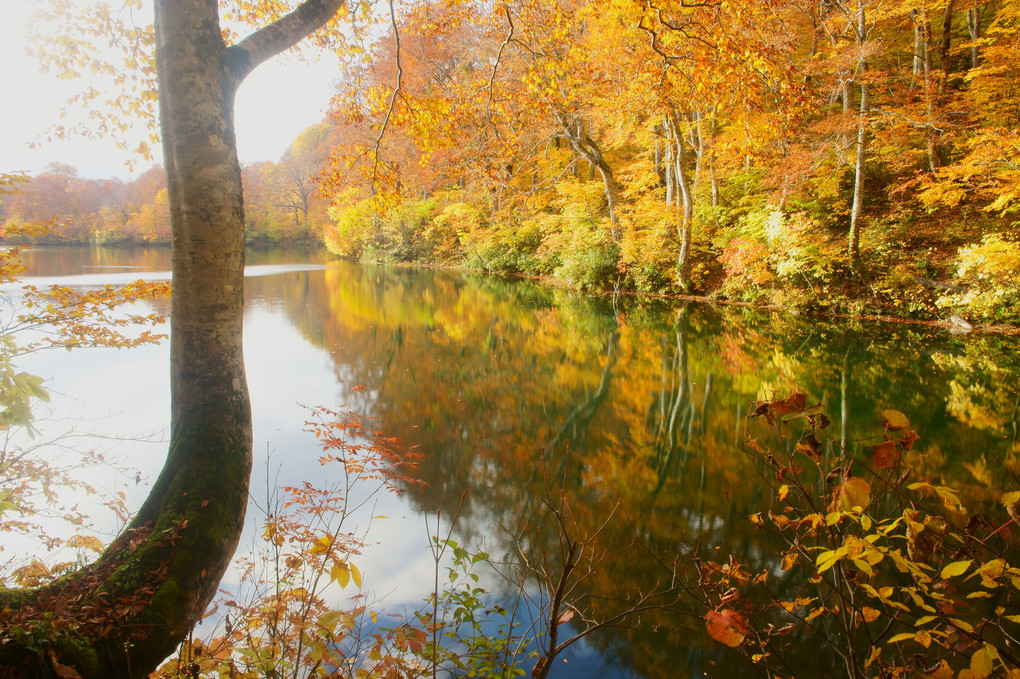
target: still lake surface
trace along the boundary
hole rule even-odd
[[[767,508],[769,498],[740,449],[751,402],[800,391],[825,406],[834,438],[855,452],[875,444],[883,408],[902,410],[922,436],[907,461],[923,475],[936,476],[980,501],[992,499],[1020,465],[1020,362],[1015,338],[951,334],[922,326],[801,318],[740,308],[586,296],[527,282],[421,269],[332,263],[327,257],[277,251],[252,251],[246,283],[245,353],[254,415],[256,459],[252,493],[264,492],[269,479],[289,485],[321,476],[318,443],[303,429],[308,405],[350,404],[352,410],[373,416],[379,429],[423,454],[417,473],[428,489],[378,500],[368,548],[358,561],[368,588],[388,606],[414,605],[431,591],[433,572],[423,515],[451,517],[466,497],[453,537],[499,556],[511,547],[506,533],[543,512],[542,497],[564,491],[580,524],[595,525],[620,503],[619,517],[603,534],[608,544],[629,545],[636,534],[651,552],[670,552],[683,543],[698,543],[702,551],[760,564],[765,549],[758,531],[742,517]],[[109,437],[92,443],[140,474],[141,482],[110,467],[93,480],[137,505],[162,465],[169,414],[168,349],[165,345],[128,350],[54,351],[28,357],[17,367],[47,378],[54,394],[53,415],[42,429]],[[706,637],[701,619],[668,622],[652,613],[641,622],[660,630],[612,629],[574,647],[558,662],[555,677],[741,676],[749,670],[743,660]],[[52,247],[27,252],[28,282],[93,285],[169,275],[169,251]],[[604,599],[602,614],[613,612],[613,595],[628,587],[650,588],[664,573],[637,548],[607,562],[584,586]],[[169,311],[165,300],[153,302],[156,311]]]

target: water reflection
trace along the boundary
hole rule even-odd
[[[601,615],[613,615],[621,586],[648,589],[667,575],[653,555],[669,555],[685,542],[737,560],[765,563],[775,551],[743,516],[767,508],[769,501],[739,449],[749,403],[766,396],[801,391],[824,404],[837,439],[852,451],[864,451],[880,433],[881,409],[894,408],[907,413],[922,437],[907,460],[923,475],[938,475],[979,501],[994,498],[993,488],[1017,469],[1020,365],[1014,340],[979,336],[954,337],[920,327],[807,320],[744,309],[585,297],[533,284],[419,269],[329,264],[325,269],[284,266],[247,279],[246,351],[256,413],[256,439],[286,450],[290,481],[316,474],[314,464],[297,464],[295,450],[315,448],[300,432],[301,412],[294,402],[331,404],[349,399],[351,385],[366,386],[356,405],[378,418],[378,428],[423,452],[419,474],[429,485],[425,495],[407,495],[402,511],[453,513],[469,490],[457,529],[460,543],[487,538],[492,552],[512,548],[497,525],[515,529],[543,514],[542,500],[549,492],[566,493],[580,526],[598,526],[619,504],[628,520],[614,521],[602,536],[608,543],[627,544],[637,534],[647,550],[609,561],[585,585],[603,597]],[[747,671],[741,660],[706,638],[700,618],[685,623],[653,612],[644,617],[644,630],[615,629],[593,640],[607,664],[648,677],[740,674]],[[54,248],[32,253],[32,274],[50,276],[102,271],[164,271],[169,264],[166,250],[84,250]],[[393,546],[385,567],[421,561],[408,546],[421,544],[420,527],[414,541],[400,530],[380,529]],[[266,266],[306,261],[278,252],[249,255],[249,264]],[[817,669],[817,645],[800,644],[812,654]]]
[[[520,526],[542,513],[541,501],[550,488],[567,492],[581,523],[597,526],[620,498],[633,523],[620,522],[604,534],[608,541],[624,544],[636,533],[654,553],[669,555],[683,542],[759,564],[775,550],[743,517],[769,504],[738,446],[748,405],[762,396],[802,391],[824,404],[840,441],[854,451],[865,451],[880,433],[881,410],[894,407],[908,413],[925,438],[910,460],[923,474],[937,473],[979,500],[1016,465],[1017,365],[1011,342],[989,338],[953,338],[934,331],[903,326],[833,324],[695,305],[672,310],[656,304],[616,309],[608,302],[519,282],[468,280],[453,274],[413,270],[334,267],[323,278],[330,312],[324,341],[341,372],[357,375],[377,397],[373,405],[384,429],[426,452],[420,473],[430,486],[418,507],[452,514],[465,488],[471,489],[459,529],[461,540],[501,534],[492,525]],[[601,648],[644,676],[675,676],[679,652],[692,671],[738,669],[704,634],[699,620],[688,629],[658,636],[619,630],[599,638]],[[607,615],[620,582],[642,583],[645,590],[665,575],[653,559],[608,565],[588,584],[606,599]],[[650,615],[645,621],[676,629],[676,623]]]

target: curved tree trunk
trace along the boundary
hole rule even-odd
[[[689,285],[690,254],[692,237],[692,228],[694,213],[694,189],[692,180],[688,176],[685,163],[683,132],[680,122],[680,115],[675,109],[667,118],[671,140],[674,147],[673,162],[673,169],[678,189],[675,205],[676,215],[676,229],[680,244],[677,265],[677,283],[685,291]]]
[[[579,118],[571,118],[564,114],[557,113],[557,117],[561,127],[561,134],[571,145],[574,150],[590,164],[593,170],[597,170],[603,181],[609,219],[611,227],[611,238],[614,243],[618,243],[621,238],[618,210],[619,186],[610,166],[602,153],[600,146],[586,133],[583,121]]]
[[[210,602],[237,546],[247,505],[252,446],[251,417],[242,352],[244,230],[242,191],[233,126],[234,92],[253,67],[294,44],[328,20],[342,6],[342,0],[308,0],[292,13],[230,48],[222,42],[216,0],[157,0],[155,4],[156,63],[173,243],[173,283],[171,307],[171,436],[167,460],[145,503],[126,530],[92,566],[37,590],[0,590],[0,607],[8,611],[0,626],[0,677],[144,677],[175,650]]]

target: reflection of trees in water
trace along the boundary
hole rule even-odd
[[[341,267],[305,278],[307,289],[295,289],[290,311],[307,336],[330,352],[338,375],[346,384],[364,384],[380,429],[424,453],[419,475],[430,484],[427,495],[411,499],[421,507],[451,515],[466,488],[471,490],[459,528],[460,543],[479,535],[498,536],[494,523],[516,528],[541,516],[541,498],[551,487],[567,493],[579,523],[596,526],[620,499],[631,521],[617,521],[602,537],[619,545],[639,534],[650,555],[668,556],[686,541],[714,556],[776,567],[774,546],[740,516],[768,509],[769,503],[738,448],[748,404],[764,396],[802,391],[823,404],[839,430],[833,434],[852,450],[865,450],[876,433],[882,408],[907,411],[930,446],[949,451],[939,459],[970,456],[969,446],[1001,461],[1010,445],[945,413],[951,383],[970,379],[970,395],[985,388],[1016,397],[1016,379],[986,384],[977,363],[945,365],[960,350],[951,339],[906,329],[831,327],[790,318],[692,306],[675,312],[635,308],[618,317],[609,304],[522,282],[482,279],[470,282],[455,274],[414,269]],[[721,671],[736,660],[705,637],[701,619],[685,624],[649,613],[643,623],[661,626],[657,634],[618,629],[595,642],[607,653],[646,676],[674,676],[680,667]],[[640,586],[664,577],[660,562],[637,556],[607,564],[587,586],[606,596],[604,615],[613,614],[612,594],[625,582]]]
[[[740,515],[769,509],[769,501],[737,448],[749,403],[766,395],[783,396],[796,389],[825,405],[834,438],[859,454],[872,445],[884,407],[905,411],[922,436],[911,455],[920,475],[939,473],[978,497],[1017,464],[1020,359],[1015,339],[978,336],[956,338],[903,326],[859,326],[692,305],[677,311],[652,301],[615,312],[610,303],[528,283],[415,269],[337,265],[324,272],[294,272],[245,280],[249,303],[283,309],[313,346],[325,348],[340,384],[367,388],[351,398],[355,410],[378,416],[378,428],[425,453],[419,474],[430,483],[429,495],[411,500],[449,516],[466,488],[472,488],[457,540],[488,534],[497,521],[514,528],[541,515],[541,497],[549,488],[565,489],[580,523],[596,526],[621,499],[631,522],[618,521],[603,536],[609,543],[626,544],[638,533],[651,555],[671,555],[683,541],[700,543],[706,554],[774,566],[773,547]],[[595,641],[606,654],[652,678],[707,670],[713,675],[740,675],[747,669],[705,636],[701,619],[679,626],[675,619],[648,614],[642,626],[661,625],[659,633],[616,630]],[[608,563],[588,585],[593,592],[609,596],[625,584],[641,586],[663,577],[661,564],[638,554]],[[104,250],[89,266],[166,268],[168,251]],[[40,248],[54,274],[80,270],[91,249]],[[281,252],[250,255],[249,264],[287,263]],[[774,571],[776,588],[797,574]],[[613,614],[615,604],[607,598],[599,614]]]
[[[617,337],[615,333],[608,337],[605,352],[606,359],[597,387],[592,391],[584,395],[584,399],[570,412],[556,433],[546,446],[548,450],[554,451],[571,443],[576,450],[583,453],[586,447],[586,437],[589,426],[608,396],[614,367],[617,361],[618,355],[613,349]],[[561,464],[554,477],[558,478],[561,474],[566,472],[565,464]],[[567,456],[560,458],[565,461]]]

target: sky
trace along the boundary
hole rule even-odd
[[[125,163],[130,157],[109,139],[88,140],[74,139],[46,142],[33,150],[28,144],[44,135],[49,127],[59,121],[59,110],[76,88],[74,81],[61,81],[50,75],[41,74],[33,57],[27,54],[27,26],[36,3],[19,0],[5,3],[4,18],[0,25],[0,93],[0,172],[26,171],[33,175],[43,171],[52,161],[76,166],[81,177],[100,178],[118,177],[129,181],[132,176]],[[338,71],[335,58],[327,57],[315,63],[304,63],[285,55],[262,65],[243,83],[237,96],[235,116],[239,156],[242,164],[265,160],[277,161],[300,131],[324,119]],[[145,171],[150,164],[141,160],[135,172]],[[158,155],[153,162],[162,162]]]

